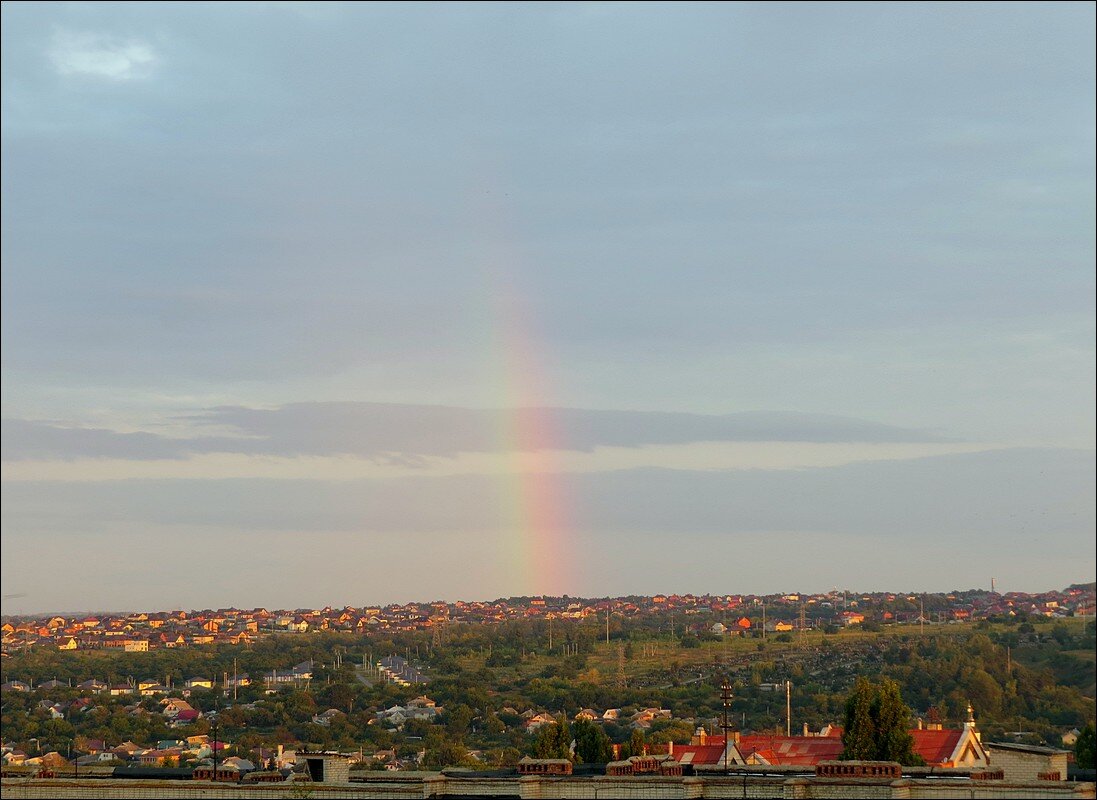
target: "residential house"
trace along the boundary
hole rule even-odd
[[[841,625],[848,627],[849,626],[863,623],[865,619],[865,615],[861,613],[852,611],[844,611],[839,614],[838,618]]]
[[[312,717],[312,723],[327,727],[336,719],[346,716],[345,713],[337,709],[332,708]]]
[[[175,720],[183,711],[194,711],[193,707],[184,700],[176,698],[166,698],[161,701],[162,709],[161,713],[169,720]]]
[[[531,733],[546,725],[555,723],[556,719],[550,714],[546,713],[541,713],[533,716],[524,722],[524,727],[527,732]]]
[[[634,728],[645,729],[650,728],[652,722],[657,719],[672,719],[672,713],[670,709],[647,708],[633,714],[630,720],[630,727]]]

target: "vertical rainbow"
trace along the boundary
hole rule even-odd
[[[491,300],[494,341],[492,360],[502,398],[503,422],[498,433],[498,444],[508,463],[501,477],[502,518],[501,566],[509,572],[511,579],[505,581],[516,594],[530,595],[574,593],[579,584],[567,494],[562,477],[560,454],[566,444],[552,407],[554,399],[546,384],[546,353],[532,312],[523,293],[516,289],[510,261],[499,259],[489,267],[487,279]]]

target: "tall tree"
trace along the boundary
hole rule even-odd
[[[842,736],[843,750],[839,757],[843,760],[874,760],[876,753],[876,742],[877,734],[876,725],[872,712],[876,693],[874,685],[866,678],[858,676],[853,691],[846,701],[844,727]]]
[[[884,679],[879,688],[872,706],[872,714],[876,729],[876,760],[893,761],[905,765],[924,765],[924,760],[913,752],[914,740],[909,728],[910,718],[910,709],[903,703],[898,684],[890,679]]]
[[[898,762],[903,765],[924,765],[924,760],[912,750],[914,741],[909,729],[910,709],[903,703],[898,684],[885,678],[879,686],[860,676],[846,703],[845,724],[842,737],[844,748],[839,757],[843,760],[873,760]]]
[[[632,732],[626,748],[626,757],[631,756],[643,756],[646,746],[646,740],[643,730],[639,728],[635,728]]]

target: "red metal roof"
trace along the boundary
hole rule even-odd
[[[680,763],[697,765],[704,764],[717,765],[723,763],[724,747],[721,743],[715,745],[711,744],[701,745],[674,745],[674,758]]]
[[[939,730],[921,729],[913,729],[909,731],[913,738],[913,751],[924,759],[927,765],[937,765],[948,763],[958,744],[963,733],[962,729],[943,729]],[[842,728],[835,727],[832,734],[840,738],[842,734]]]
[[[832,736],[818,737],[759,735],[741,736],[739,747],[740,753],[749,761],[752,754],[756,754],[771,764],[778,765],[812,766],[821,761],[836,759],[843,749],[841,739]]]
[[[790,737],[768,734],[741,736],[738,746],[740,754],[749,762],[753,754],[772,765],[813,766],[822,761],[837,760],[842,751],[841,729],[835,727],[829,736]],[[922,757],[929,766],[948,763],[964,731],[957,729],[945,730],[911,730],[914,752]],[[722,763],[724,751],[723,736],[709,736],[706,745],[674,745],[674,757],[682,763],[718,765]]]
[[[949,730],[912,730],[911,733],[914,739],[913,751],[925,760],[928,765],[934,765],[949,762],[964,731],[957,729]]]

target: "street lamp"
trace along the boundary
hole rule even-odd
[[[729,710],[731,701],[733,696],[732,691],[732,687],[726,675],[721,683],[720,690],[722,705],[722,722],[721,726],[723,730],[725,743],[724,758],[724,772],[726,776],[729,771],[728,759],[729,743],[729,732],[730,728],[729,719]]]

